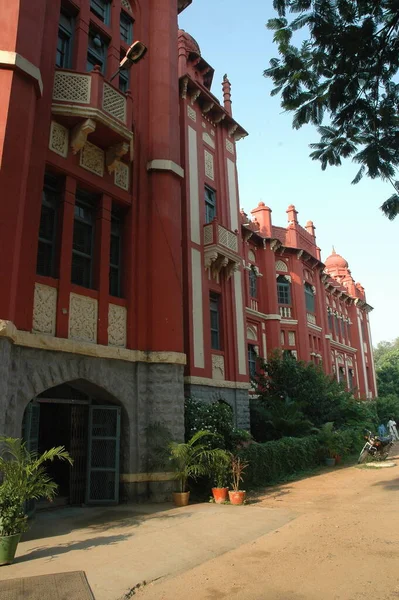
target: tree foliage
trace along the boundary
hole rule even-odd
[[[399,398],[399,347],[398,349],[394,349],[388,352],[379,360],[377,370],[376,368],[377,380],[377,386],[379,395],[384,397],[385,396],[393,395]]]
[[[379,342],[377,346],[374,350],[374,356],[375,368],[378,369],[380,364],[388,353],[393,350],[399,350],[399,336],[391,342],[387,341],[383,341]]]
[[[309,434],[312,430],[321,428],[325,423],[332,422],[335,428],[348,427],[358,430],[364,427],[375,428],[377,418],[374,403],[356,401],[351,393],[333,377],[326,375],[320,366],[296,360],[276,352],[266,361],[259,364],[259,370],[256,379],[258,398],[251,403],[251,429],[256,441],[265,441],[286,436],[300,437]]]
[[[395,82],[399,64],[399,0],[274,0],[273,4],[279,18],[269,19],[267,27],[273,31],[280,57],[271,59],[269,68],[263,73],[275,83],[272,95],[280,94],[282,108],[293,113],[293,127],[298,129],[306,123],[316,125],[320,138],[319,142],[312,144],[311,159],[320,161],[323,171],[328,165],[339,166],[344,158],[350,158],[360,167],[352,183],[358,183],[364,175],[390,182],[394,191],[381,207],[382,211],[392,221],[399,212],[399,183],[395,177],[399,162],[399,84]],[[308,34],[308,40],[297,46],[293,43],[294,32],[304,28]],[[294,16],[289,22],[287,15]]]

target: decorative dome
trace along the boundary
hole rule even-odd
[[[332,254],[326,259],[325,264],[328,270],[341,269],[347,269],[348,267],[348,263],[341,255],[337,254],[334,247],[333,246]]]
[[[180,43],[183,39],[184,41],[184,45],[187,52],[195,54],[200,57],[201,55],[201,51],[199,45],[195,39],[189,34],[185,31],[181,29],[178,32],[178,38]]]

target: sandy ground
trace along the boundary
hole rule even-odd
[[[112,508],[71,508],[38,514],[31,530],[19,545],[15,564],[0,568],[0,580],[77,570],[84,570],[97,600],[188,600],[264,600],[363,599],[372,600],[399,599],[399,458],[395,458],[396,467],[378,470],[355,467],[332,469],[317,476],[269,489],[246,506],[199,504],[176,509],[169,505],[123,505]],[[145,579],[146,586],[137,587]]]
[[[257,506],[291,512],[295,518],[276,530],[179,575],[147,585],[135,593],[139,600],[209,600],[213,599],[258,600],[351,600],[366,599],[381,600],[399,598],[399,460],[395,459],[398,466],[386,469],[373,469],[360,467],[342,468],[314,477],[274,488],[259,497]]]

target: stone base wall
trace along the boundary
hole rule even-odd
[[[233,408],[235,419],[235,426],[239,428],[249,430],[250,426],[249,399],[248,389],[231,389],[229,388],[189,384],[185,384],[185,394],[196,400],[200,400],[207,403],[211,403],[220,400],[227,402]]]
[[[33,349],[15,345],[4,337],[0,341],[0,434],[20,438],[24,411],[29,402],[47,389],[66,383],[72,384],[77,382],[90,392],[91,396],[108,403],[114,403],[122,406],[121,447],[121,474],[147,473],[147,440],[146,429],[153,422],[164,422],[175,440],[184,440],[184,400],[183,365],[143,363],[92,357],[62,352]],[[122,484],[121,495],[126,500],[153,499],[164,499],[170,486],[166,481],[145,484]]]

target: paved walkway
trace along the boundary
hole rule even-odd
[[[204,503],[177,509],[169,505],[124,505],[113,508],[66,508],[38,514],[33,526],[20,543],[14,564],[0,568],[0,579],[5,579],[78,570],[84,570],[97,600],[119,600],[140,582],[149,582],[174,575],[203,563],[284,525],[294,517],[292,511],[278,510],[253,505],[240,507]]]

